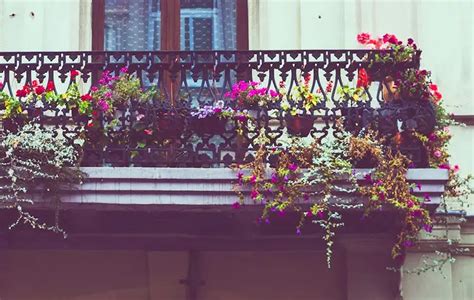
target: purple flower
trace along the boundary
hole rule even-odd
[[[431,233],[433,228],[433,226],[429,224],[425,224],[424,223],[423,228],[426,232]]]
[[[256,183],[256,179],[257,179],[255,175],[252,175],[249,180],[251,184],[252,183]]]
[[[364,178],[368,183],[372,183],[372,178],[371,174],[366,174],[365,173]]]
[[[275,184],[276,183],[278,182],[278,177],[276,173],[272,173],[271,180],[271,182]]]
[[[325,216],[323,211],[321,210],[319,210],[316,215],[318,215],[316,216],[320,219],[324,219]]]
[[[430,202],[431,200],[430,196],[428,195],[430,194],[425,193],[424,196],[424,201],[426,202]]]
[[[298,167],[295,163],[291,163],[290,165],[289,163],[288,169],[291,171],[296,171]]]
[[[296,234],[299,235],[301,234],[301,232],[300,228],[296,228]]]
[[[413,242],[409,240],[405,240],[403,244],[404,244],[405,247],[411,247],[415,244]]]

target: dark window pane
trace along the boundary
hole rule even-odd
[[[105,50],[160,50],[160,0],[105,0]]]
[[[181,20],[180,39],[181,50],[236,50],[236,0],[180,0],[181,9],[180,16]]]

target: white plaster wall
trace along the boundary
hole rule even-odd
[[[0,51],[60,51],[91,50],[91,0],[0,0]]]

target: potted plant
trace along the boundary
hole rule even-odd
[[[270,106],[272,103],[276,103],[279,98],[279,94],[277,91],[263,87],[261,87],[261,83],[253,81],[245,82],[247,81],[240,81],[232,86],[232,90],[226,93],[225,93],[224,97],[229,98],[235,102],[235,108],[242,110],[247,110],[250,115],[254,118],[258,118],[259,110],[262,108]]]
[[[310,75],[306,74],[302,81],[301,78],[288,96],[284,82],[280,82],[280,93],[282,96],[282,100],[280,106],[285,113],[284,116],[287,130],[290,135],[304,137],[308,136],[313,127],[314,122],[316,118],[313,114],[313,112],[324,99],[324,95],[319,88],[313,93],[311,90],[309,83],[311,79]],[[332,89],[332,83],[330,80],[326,87],[326,92],[330,93]]]
[[[225,132],[227,122],[234,116],[234,111],[232,108],[224,106],[224,101],[220,100],[213,105],[207,105],[200,107],[195,111],[191,112],[191,119],[190,123],[194,132],[201,136],[204,135],[214,135],[221,134]]]
[[[357,41],[369,49],[379,50],[383,50],[382,52],[374,53],[374,55],[366,58],[370,61],[366,70],[369,76],[372,81],[383,81],[391,74],[403,71],[408,68],[418,68],[419,64],[419,51],[417,50],[417,46],[411,38],[409,38],[406,45],[393,34],[386,34],[381,37],[373,38],[367,33],[361,33],[357,35]]]

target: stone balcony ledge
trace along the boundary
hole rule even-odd
[[[67,191],[62,197],[63,203],[122,205],[164,205],[199,206],[217,206],[230,205],[236,201],[237,197],[232,188],[236,178],[236,174],[233,170],[225,168],[150,168],[128,167],[85,167],[81,169],[89,176],[76,190]],[[422,185],[421,189],[415,188],[414,193],[422,197],[429,196],[430,201],[425,203],[433,208],[439,205],[445,184],[448,178],[448,171],[440,169],[409,169],[407,175],[408,181]],[[370,169],[355,169],[358,179],[362,180],[365,173],[370,172]],[[341,201],[352,197],[351,204],[355,197],[360,204],[361,199],[355,195],[341,195]],[[247,203],[252,204],[250,198]]]

